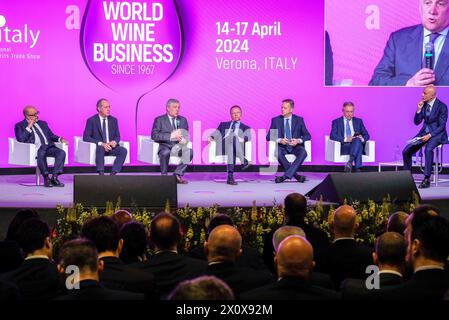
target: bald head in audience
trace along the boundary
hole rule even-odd
[[[301,236],[305,238],[306,236],[302,228],[294,226],[290,226],[286,225],[288,226],[283,226],[277,229],[275,233],[274,232],[272,240],[274,251],[276,252],[279,245],[284,239],[290,236],[295,235]]]
[[[157,251],[168,250],[177,251],[177,246],[180,241],[182,236],[180,224],[177,218],[171,214],[165,212],[161,212],[155,216],[150,225],[150,240],[153,245]]]
[[[289,236],[280,243],[275,258],[275,265],[276,263],[279,278],[288,277],[296,277],[308,280],[315,265],[313,258],[313,250],[312,246],[304,237],[298,236]]]
[[[242,238],[240,234],[236,228],[232,226],[228,225],[220,225],[213,229],[209,236],[208,241],[205,242],[205,252],[209,263],[214,262],[235,262],[240,256],[242,252]]]
[[[358,226],[357,218],[357,214],[353,207],[347,205],[343,205],[335,210],[332,224],[333,228],[334,234],[335,239],[346,237],[354,237],[356,230]]]

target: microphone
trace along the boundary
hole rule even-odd
[[[179,129],[180,123],[179,119],[177,116],[175,120],[176,122],[176,128]]]
[[[425,67],[425,68],[432,69],[433,71],[434,53],[434,46],[433,42],[427,42],[425,45],[424,61]]]

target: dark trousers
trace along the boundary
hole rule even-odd
[[[127,149],[123,147],[118,145],[117,147],[108,152],[104,151],[106,150],[101,146],[97,146],[96,151],[96,168],[97,172],[102,171],[104,171],[104,157],[107,156],[115,156],[115,159],[112,168],[112,172],[120,172],[124,163],[126,159],[127,153]]]
[[[48,175],[49,171],[46,157],[51,157],[55,158],[55,162],[53,170],[53,174],[62,174],[66,155],[65,151],[59,148],[54,145],[42,145],[37,152],[37,164],[40,171],[43,176]]]
[[[358,169],[362,167],[362,157],[364,148],[364,144],[359,138],[355,138],[351,142],[347,143],[343,143],[341,146],[341,154],[344,155],[349,155],[351,159],[353,159],[355,168]]]
[[[420,143],[415,145],[409,144],[404,148],[403,153],[404,170],[411,170],[412,166],[412,156],[424,146],[425,146],[425,163],[424,174],[426,177],[430,177],[432,172],[433,163],[434,157],[434,150],[437,146],[441,144],[441,140],[440,137],[433,137],[425,143]]]
[[[184,175],[188,165],[193,159],[193,150],[188,148],[185,145],[175,144],[171,146],[164,144],[160,144],[158,154],[159,155],[161,172],[163,174],[167,174],[168,170],[170,156],[177,156],[181,158],[181,163],[177,167],[174,172],[175,174],[180,176]]]
[[[306,158],[307,157],[307,153],[305,149],[302,145],[298,145],[292,149],[282,146],[278,146],[278,160],[281,165],[285,171],[285,175],[289,180],[295,175],[301,165]],[[296,156],[295,162],[291,163],[286,159],[286,154],[292,154]]]

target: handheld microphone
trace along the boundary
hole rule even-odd
[[[177,129],[179,129],[180,123],[179,119],[177,116],[176,118],[175,122],[176,120],[176,125]]]
[[[425,68],[432,69],[433,71],[434,55],[434,46],[433,42],[429,42],[425,44],[425,48],[424,59]]]

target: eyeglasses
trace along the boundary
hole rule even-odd
[[[39,112],[34,113],[36,114],[28,114],[27,116],[31,117],[35,117],[39,115]]]

